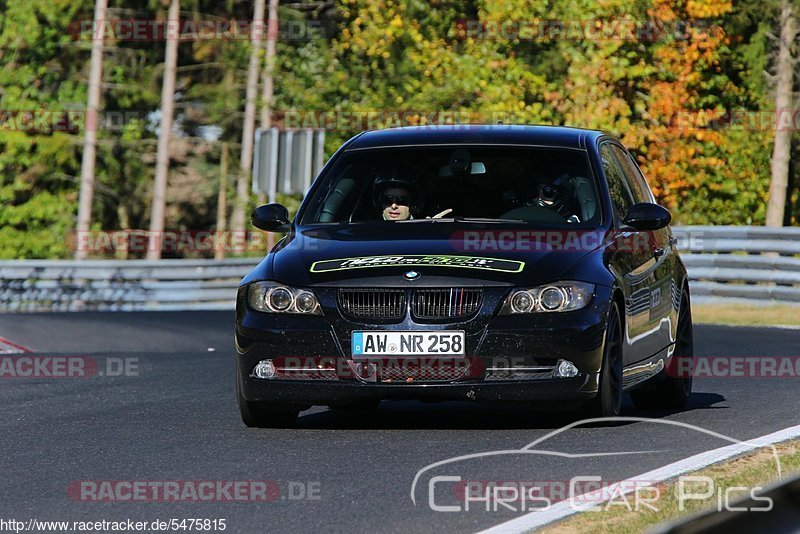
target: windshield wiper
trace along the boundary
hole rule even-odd
[[[452,218],[455,222],[474,223],[521,223],[525,224],[525,221],[517,219],[495,218],[464,217],[457,216]]]
[[[486,223],[500,224],[505,223],[517,223],[526,224],[526,221],[515,219],[467,217],[458,216],[456,217],[428,218],[402,220],[393,222],[400,223],[420,223],[425,222],[432,223],[450,223],[454,222],[461,223],[473,223],[477,224]]]

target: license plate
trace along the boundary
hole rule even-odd
[[[465,352],[465,337],[463,331],[355,331],[352,335],[352,356],[415,356],[419,355],[432,356],[463,356]]]

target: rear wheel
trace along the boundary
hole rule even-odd
[[[623,364],[622,347],[622,326],[618,308],[616,303],[612,303],[606,328],[604,356],[600,372],[598,394],[587,406],[588,415],[595,417],[609,417],[618,416],[622,410],[622,368]]]
[[[236,382],[236,386],[237,402],[242,420],[246,426],[258,428],[283,428],[292,426],[295,422],[299,414],[299,409],[292,406],[280,405],[268,403],[247,401],[242,395],[240,381],[238,374],[235,378]]]
[[[637,408],[684,408],[691,394],[692,389],[693,359],[693,329],[690,302],[688,292],[684,291],[681,300],[678,322],[675,351],[668,367],[649,383],[630,393]]]

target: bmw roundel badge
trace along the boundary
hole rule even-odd
[[[412,270],[407,272],[403,274],[403,277],[407,280],[412,281],[417,279],[420,277],[420,273]]]

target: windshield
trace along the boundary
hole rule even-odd
[[[495,219],[550,226],[596,226],[600,221],[598,191],[585,151],[572,149],[495,146],[437,146],[370,149],[347,152],[340,156],[314,192],[302,219],[301,224],[400,221],[424,221],[430,218],[453,219]]]

